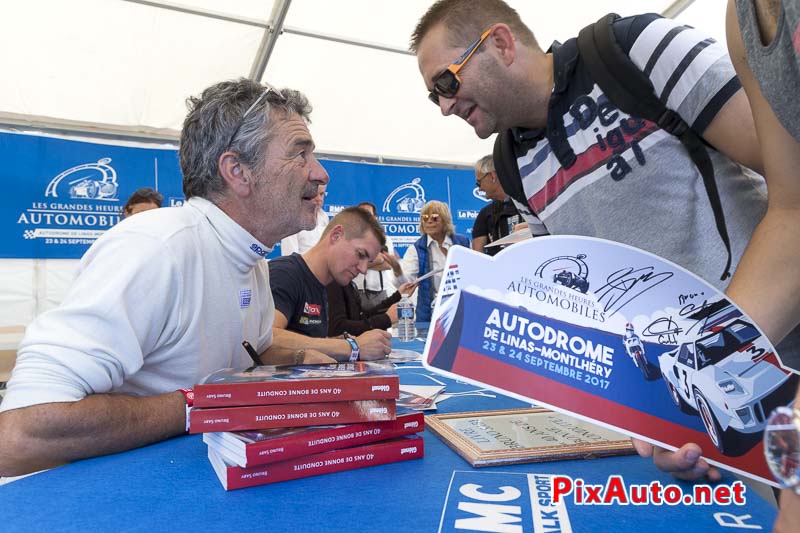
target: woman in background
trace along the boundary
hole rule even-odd
[[[402,260],[402,269],[407,279],[413,280],[430,272],[444,269],[447,253],[451,246],[458,245],[470,248],[470,243],[468,237],[456,233],[448,205],[442,202],[433,200],[426,203],[423,207],[420,218],[420,229],[421,237],[411,246],[407,250]],[[441,282],[442,271],[419,283],[417,294],[416,311],[416,320],[422,322],[429,322],[431,318],[431,309]]]

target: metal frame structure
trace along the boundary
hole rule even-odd
[[[131,3],[218,20],[262,28],[264,33],[250,69],[249,78],[259,81],[264,77],[272,53],[281,34],[285,33],[399,54],[413,55],[410,51],[403,48],[283,25],[291,5],[291,0],[275,0],[271,13],[266,21],[197,8],[166,0],[122,0]],[[22,115],[0,112],[0,125],[12,129],[34,130],[66,135],[84,134],[100,138],[109,138],[141,142],[177,142],[181,132],[171,129],[162,129],[143,126],[126,126],[60,119],[51,117]],[[405,160],[401,158],[385,158],[380,155],[367,156],[362,154],[331,152],[318,154],[322,157],[329,157],[333,159],[372,162],[384,164],[395,164],[453,168],[472,168],[460,162]],[[690,6],[695,0],[674,0],[661,14],[673,19]]]

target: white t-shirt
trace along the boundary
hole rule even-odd
[[[366,274],[359,274],[352,280],[358,290],[368,290],[374,292],[378,292],[385,291],[388,296],[396,292],[395,287],[395,277],[391,269],[385,270],[368,270]],[[386,235],[386,246],[389,254],[393,255],[395,251],[393,243],[390,237]]]
[[[398,282],[411,281],[415,279],[420,275],[418,254],[415,246],[412,244],[407,249],[402,259],[401,264],[404,276],[402,280],[398,280]],[[432,265],[431,271],[443,269],[446,263],[446,252],[443,253],[438,244],[432,237],[427,236],[427,246]],[[432,283],[434,294],[437,293],[442,277],[442,272],[432,275]],[[454,244],[451,238],[448,234],[443,241],[442,245],[447,251]],[[417,291],[415,291],[412,297],[413,302],[416,306]]]
[[[252,363],[241,344],[246,339],[260,352],[271,346],[274,309],[264,255],[270,251],[207,199],[191,198],[184,206],[147,211],[121,222],[98,239],[81,260],[76,280],[60,306],[39,316],[28,328],[18,352],[16,364],[0,412],[41,403],[76,401],[90,394],[112,392],[139,395],[150,395],[192,386],[206,375],[222,367],[246,367]]]
[[[293,235],[288,236],[281,240],[281,256],[287,256],[295,252],[302,254],[314,246],[318,243],[329,221],[328,215],[321,209],[317,213],[317,217],[316,226],[312,229],[299,232]]]

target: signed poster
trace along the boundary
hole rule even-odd
[[[783,366],[772,345],[747,316],[709,284],[680,267],[641,250],[613,242],[588,237],[560,236],[533,239],[510,247],[493,258],[461,247],[451,248],[423,359],[429,369],[531,401],[672,449],[689,442],[697,442],[710,462],[775,485],[765,461],[760,437],[772,408],[790,403],[797,388],[797,376]]]

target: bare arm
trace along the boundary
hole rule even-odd
[[[180,391],[147,397],[136,397],[124,395],[96,394],[75,402],[41,404],[0,413],[0,440],[3,444],[3,451],[0,455],[0,476],[15,476],[53,467],[84,458],[115,453],[139,447],[185,433],[185,399]]]
[[[310,364],[334,362],[343,358],[337,357],[331,357],[311,346],[312,338],[285,330],[289,321],[282,312],[276,309],[273,324],[273,341],[269,348],[262,353],[260,357],[263,364],[271,365],[294,364],[294,356],[298,350],[306,350],[303,362]],[[348,344],[347,354],[350,353]],[[341,343],[347,344],[343,339]]]
[[[777,343],[800,322],[800,260],[797,255],[800,245],[800,143],[785,130],[762,95],[759,85],[747,63],[735,9],[731,0],[728,9],[727,19],[728,41],[731,57],[751,104],[764,162],[769,198],[767,213],[755,231],[726,293],[753,318],[773,344]]]
[[[394,276],[397,278],[403,277],[404,273],[401,265],[399,257],[393,252],[381,252],[380,256],[392,271]]]
[[[752,108],[764,163],[764,172],[768,187],[768,210],[755,231],[727,289],[727,294],[750,315],[773,343],[777,343],[800,322],[800,262],[796,254],[800,246],[800,143],[785,130],[766,100],[748,64],[733,0],[729,0],[727,15],[727,37],[730,54]],[[786,488],[780,494],[780,512],[774,526],[776,532],[797,531],[800,524],[800,495]],[[800,401],[800,388],[795,399],[795,407]]]
[[[385,252],[381,252],[374,261],[369,262],[367,267],[369,270],[382,271],[388,270],[393,267],[386,262],[384,256]]]
[[[283,350],[295,351],[299,349],[315,350],[331,357],[338,361],[347,361],[350,355],[351,348],[348,342],[339,338],[313,338],[284,329],[288,324],[288,320],[280,311],[276,310],[273,326],[273,344],[265,352],[266,360],[270,360],[273,356]],[[383,359],[391,350],[391,336],[388,332],[381,330],[369,330],[356,338],[360,351],[362,360]]]
[[[739,89],[723,106],[703,133],[703,138],[715,148],[732,160],[754,170],[760,174],[764,173],[761,153],[759,149],[759,141],[753,121],[750,104],[744,90]]]
[[[472,249],[480,253],[484,253],[486,244],[488,244],[488,237],[484,236],[480,236],[478,237],[473,237],[472,243],[471,245]]]
[[[764,98],[747,62],[733,0],[729,0],[726,22],[730,55],[751,105],[759,140],[769,191],[769,201],[767,213],[755,231],[728,287],[727,294],[751,316],[773,343],[779,342],[800,320],[800,300],[796,297],[800,286],[800,263],[795,252],[800,248],[800,177],[796,169],[800,169],[800,145],[782,127]],[[686,444],[677,452],[671,452],[634,439],[634,445],[641,456],[653,456],[656,466],[682,479],[695,479],[705,476],[718,480],[719,472],[702,460],[698,460],[700,449],[696,444]],[[800,503],[800,497],[785,490],[781,502]],[[751,137],[749,130],[735,133],[743,133],[745,138]]]

